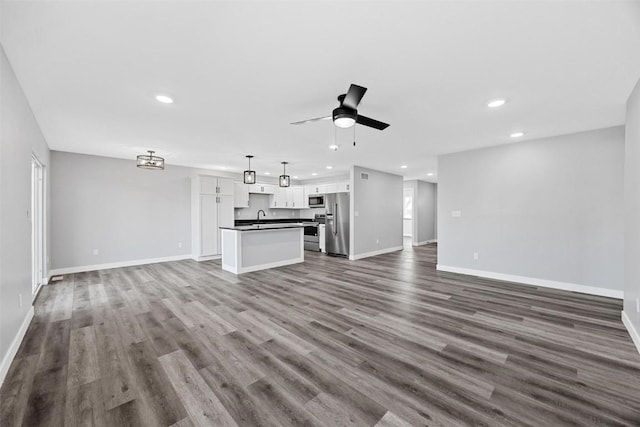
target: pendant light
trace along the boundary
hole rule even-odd
[[[146,169],[157,170],[164,170],[164,158],[158,156],[154,156],[154,151],[148,149],[148,154],[140,155],[137,156],[137,167]]]
[[[290,185],[290,176],[286,174],[286,164],[288,164],[288,162],[281,162],[283,165],[283,175],[279,175],[279,187],[289,187]]]
[[[244,171],[244,183],[247,184],[255,184],[256,182],[256,172],[252,170],[250,164],[251,158],[255,157],[252,155],[247,155],[244,157],[248,158],[249,164],[249,169]]]

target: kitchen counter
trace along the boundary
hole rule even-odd
[[[231,227],[221,227],[219,228],[225,230],[248,231],[255,231],[276,229],[291,228],[295,228],[304,227],[304,224],[300,223],[268,223],[264,224],[238,225]]]
[[[273,224],[240,225],[232,227],[220,227],[222,235],[222,269],[236,274],[240,274],[255,271],[304,262],[304,246],[303,237],[304,225],[300,223],[285,223]]]

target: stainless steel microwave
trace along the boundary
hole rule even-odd
[[[323,195],[310,195],[309,198],[309,207],[312,208],[321,208],[325,207],[325,196]]]

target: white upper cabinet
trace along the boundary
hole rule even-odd
[[[350,184],[348,180],[343,182],[321,184],[317,184],[305,186],[305,199],[307,199],[306,203],[308,206],[308,196],[313,195],[328,194],[346,192],[350,192]]]
[[[234,182],[234,208],[244,208],[249,207],[249,185],[245,184],[241,182]]]
[[[234,195],[234,182],[230,179],[222,178],[210,176],[199,176],[195,178],[199,183],[200,194],[215,194]]]
[[[271,201],[270,207],[278,209],[282,208],[285,209],[300,209],[304,208],[304,191],[303,187],[289,187],[283,188],[279,187],[275,187],[275,191]]]
[[[266,194],[274,194],[276,189],[276,186],[271,184],[253,184],[249,185],[249,193]]]
[[[336,191],[337,193],[350,192],[350,182],[348,181],[344,181],[346,182],[340,182],[336,184]]]
[[[301,209],[305,207],[304,199],[305,201],[304,192],[304,187],[292,187],[290,191],[291,197],[291,202],[290,207],[297,209]],[[307,203],[308,205],[308,198]]]

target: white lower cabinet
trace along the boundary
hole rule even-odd
[[[320,224],[319,227],[318,235],[319,239],[319,248],[321,252],[326,253],[325,236],[326,229],[325,224]]]

